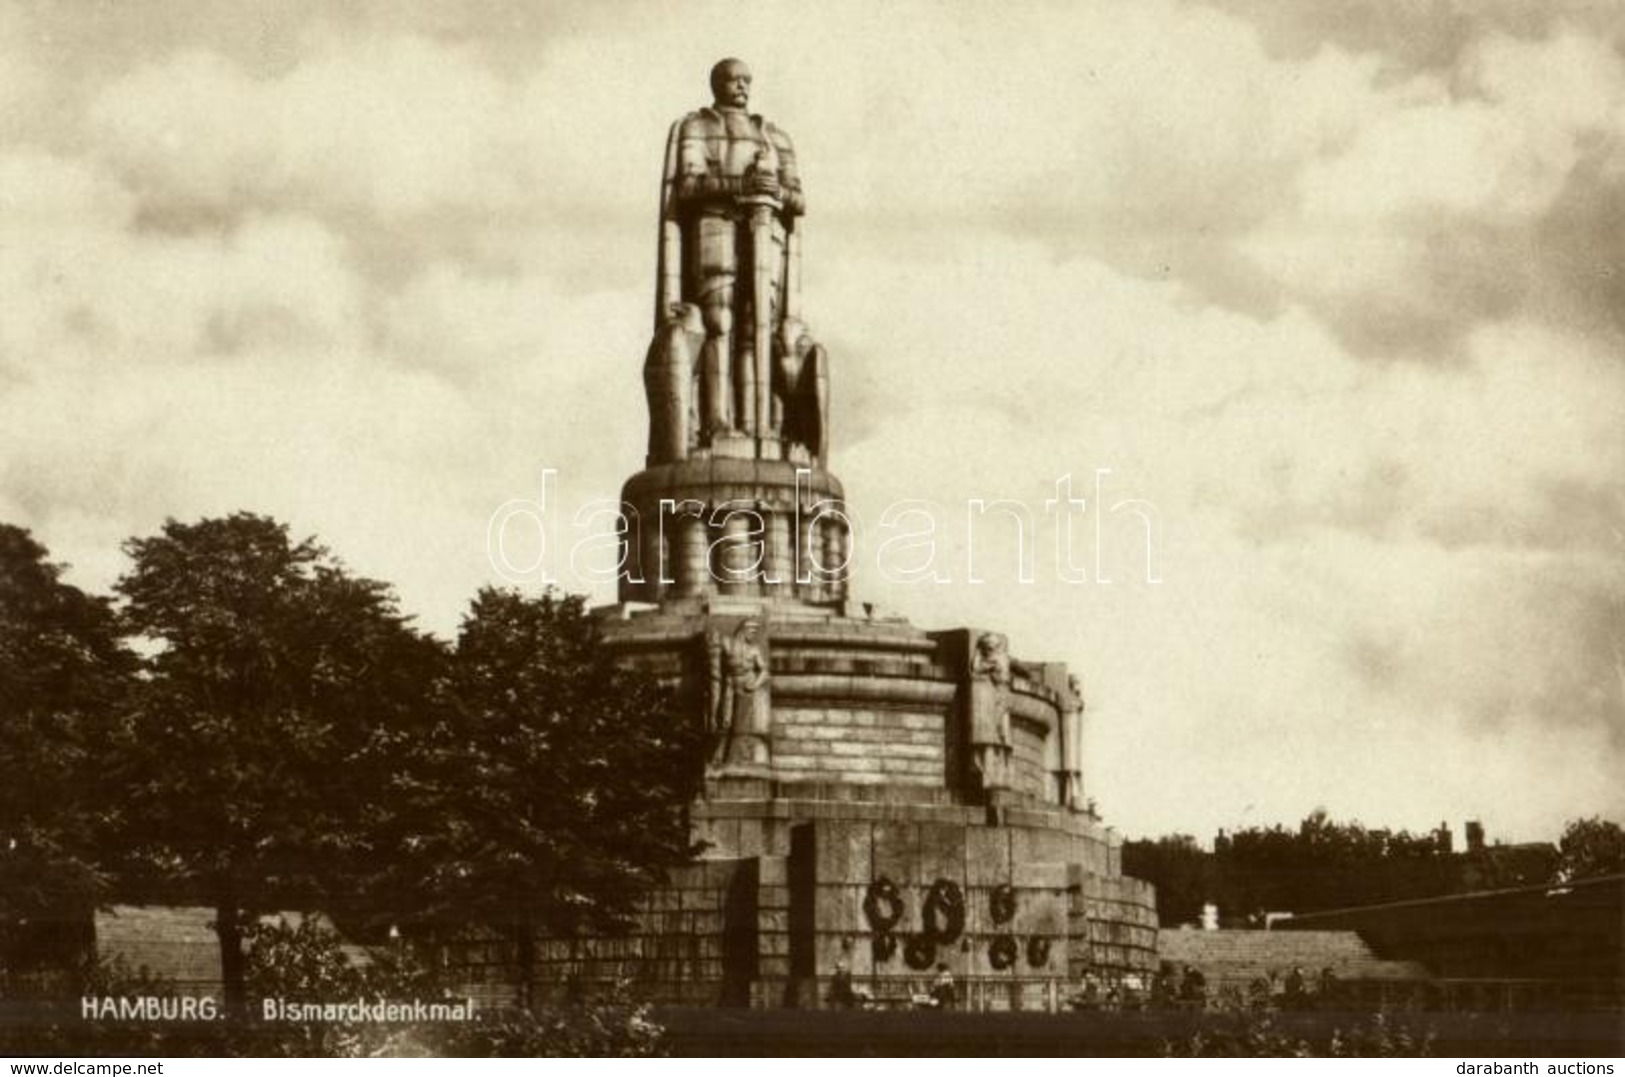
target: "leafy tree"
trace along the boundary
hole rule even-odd
[[[1468,883],[1490,865],[1448,856],[1442,835],[1368,828],[1357,821],[1338,822],[1318,808],[1293,829],[1278,825],[1218,834],[1211,854],[1200,849],[1188,834],[1124,843],[1124,872],[1157,885],[1159,918],[1167,926],[1194,920],[1203,902],[1212,900],[1229,916],[1266,911],[1309,911],[1441,895],[1472,888]]]
[[[84,943],[92,912],[105,891],[106,877],[99,867],[108,817],[119,807],[116,791],[100,784],[101,758],[129,683],[135,659],[121,644],[110,604],[60,581],[61,569],[47,560],[47,551],[23,529],[0,524],[0,776],[0,971],[63,960],[63,947]]]
[[[286,526],[264,517],[243,513],[189,524],[167,521],[160,534],[126,543],[134,567],[116,583],[128,627],[148,639],[151,651],[124,749],[131,825],[124,835],[133,869],[165,894],[204,900],[215,908],[227,1009],[240,1009],[244,996],[243,930],[257,912],[338,899],[363,864],[368,805],[381,783],[370,746],[387,731],[409,728],[438,671],[439,649],[407,624],[385,584],[351,576],[311,539],[293,543]]]
[[[1279,826],[1239,831],[1216,848],[1219,876],[1232,909],[1308,911],[1448,894],[1459,888],[1460,867],[1448,857],[1440,834],[1413,835],[1404,830],[1370,829],[1357,821],[1337,822],[1319,808],[1301,821],[1295,832]]]
[[[1625,830],[1617,823],[1594,816],[1569,822],[1559,842],[1559,879],[1570,880],[1605,875],[1625,873]]]
[[[1125,842],[1122,851],[1122,868],[1125,874],[1154,882],[1159,920],[1167,926],[1191,922],[1199,918],[1204,904],[1219,899],[1214,858],[1199,846],[1193,835],[1177,834],[1154,839]]]
[[[409,851],[406,924],[456,930],[472,923],[501,934],[512,943],[523,1006],[532,1003],[536,937],[613,930],[626,924],[638,894],[662,880],[666,869],[693,857],[686,810],[703,772],[703,730],[675,710],[668,695],[649,677],[617,665],[602,645],[581,597],[550,593],[534,598],[489,587],[478,594],[462,624],[452,664],[449,708],[431,737],[419,744],[398,800],[415,806],[399,819],[398,846]]]

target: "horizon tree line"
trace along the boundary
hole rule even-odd
[[[1266,912],[1311,912],[1625,873],[1625,828],[1599,816],[1570,820],[1557,843],[1457,849],[1443,829],[1424,834],[1368,827],[1357,820],[1339,822],[1318,808],[1292,829],[1279,824],[1251,827],[1216,836],[1212,850],[1204,849],[1191,834],[1176,834],[1124,842],[1122,870],[1156,885],[1159,920],[1165,928],[1199,921],[1205,904],[1217,904],[1225,924],[1261,926]]]

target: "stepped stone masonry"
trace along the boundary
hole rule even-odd
[[[1228,988],[1244,992],[1257,980],[1283,979],[1294,967],[1315,978],[1324,970],[1330,970],[1339,980],[1384,981],[1416,981],[1428,978],[1426,967],[1415,961],[1380,959],[1355,931],[1172,930],[1160,933],[1159,958],[1179,968],[1189,965],[1204,971],[1209,991],[1216,995]]]
[[[682,117],[670,130],[662,189],[654,333],[644,368],[650,421],[645,468],[627,480],[621,497],[637,524],[626,529],[620,602],[600,611],[602,633],[621,661],[659,676],[713,737],[704,795],[691,812],[706,858],[646,898],[637,928],[628,938],[547,942],[542,948],[539,984],[633,979],[657,1001],[822,1006],[838,967],[879,1000],[907,1001],[947,966],[967,1006],[992,1009],[1059,1008],[1087,970],[1109,976],[1156,966],[1156,923],[1151,886],[1120,874],[1119,842],[1082,795],[1082,689],[1061,663],[1020,660],[1002,633],[982,626],[930,632],[850,599],[849,538],[842,485],[829,471],[831,358],[800,317],[800,246],[807,205],[790,136],[748,110],[750,72],[731,59],[712,70],[713,104]]]

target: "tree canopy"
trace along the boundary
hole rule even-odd
[[[524,994],[530,983],[534,941],[539,932],[559,936],[623,926],[639,893],[662,879],[665,869],[693,857],[686,810],[703,772],[702,730],[675,710],[667,693],[647,676],[617,665],[603,647],[582,598],[548,593],[535,598],[489,587],[478,594],[463,622],[451,664],[446,708],[432,733],[418,742],[397,800],[413,805],[397,842],[415,886],[400,891],[409,904],[399,911],[410,925],[479,924],[511,940]]]
[[[340,891],[354,864],[375,785],[364,767],[370,745],[385,731],[409,728],[438,671],[440,648],[411,628],[385,584],[352,576],[312,539],[294,542],[286,526],[264,517],[241,513],[191,524],[167,521],[160,534],[125,544],[134,565],[117,583],[126,625],[153,649],[134,699],[133,720],[122,748],[128,817],[125,837],[135,877],[170,892],[204,896],[216,909],[227,1003],[239,1003],[242,994],[241,929],[247,915],[292,904],[306,907]]]
[[[1625,830],[1617,823],[1594,816],[1570,821],[1559,841],[1559,876],[1566,880],[1625,873]]]
[[[1253,827],[1217,836],[1212,853],[1202,850],[1188,834],[1124,843],[1124,872],[1155,883],[1160,917],[1165,925],[1194,921],[1204,903],[1214,902],[1227,917],[1244,917],[1267,911],[1311,911],[1441,895],[1476,888],[1487,878],[1501,879],[1507,870],[1492,858],[1450,856],[1450,845],[1441,831],[1417,835],[1404,830],[1368,827],[1356,820],[1339,822],[1317,809],[1292,829],[1281,825]]]
[[[61,568],[49,562],[47,551],[22,528],[0,524],[0,776],[0,925],[63,924],[85,921],[105,892],[108,820],[121,808],[118,791],[101,784],[107,747],[135,665],[133,655],[122,646],[110,604],[61,581]],[[7,953],[18,939],[0,927]]]

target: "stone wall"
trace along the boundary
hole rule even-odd
[[[1113,838],[1090,819],[1048,812],[1011,810],[992,820],[984,809],[940,805],[776,801],[701,804],[696,822],[716,839],[755,847],[755,855],[707,862],[675,874],[671,884],[645,897],[635,930],[625,938],[543,944],[537,980],[548,985],[542,997],[562,997],[572,977],[591,990],[628,978],[648,997],[662,1003],[827,1006],[830,977],[844,963],[858,987],[885,1005],[905,1005],[928,990],[939,963],[947,964],[969,1009],[1049,1009],[1064,1005],[1087,970],[1113,976],[1155,968],[1157,936],[1153,888],[1141,881],[1102,874],[1112,857]],[[962,898],[963,922],[947,943],[927,942],[926,903],[934,884],[948,885]],[[864,902],[881,879],[889,880],[901,901],[894,924],[876,926]],[[996,890],[1011,898],[1008,914],[996,913]],[[890,936],[890,947],[875,945],[881,935]]]
[[[1012,791],[1039,801],[1054,800],[1054,794],[1047,742],[1048,730],[1039,724],[1018,719],[1012,725],[1012,766],[1013,774]]]
[[[705,1006],[749,1003],[751,982],[763,971],[777,971],[770,949],[783,943],[782,931],[773,937],[759,934],[758,921],[768,915],[759,903],[764,896],[782,901],[777,913],[782,917],[784,894],[774,894],[762,880],[756,859],[707,860],[672,873],[669,883],[644,895],[636,909],[634,926],[626,935],[538,941],[535,983],[540,1001],[563,1002],[575,989],[601,995],[618,982],[628,979],[644,995],[664,1003]],[[489,1004],[513,999],[515,971],[510,943],[495,941],[460,945],[451,960],[459,966],[473,996]]]
[[[1074,937],[1083,943],[1073,947],[1073,974],[1080,977],[1087,969],[1127,970],[1146,970],[1156,966],[1159,936],[1154,887],[1142,880],[1121,876],[1092,875],[1078,872],[1068,914],[1072,919]]]
[[[896,1000],[920,993],[938,962],[947,963],[971,1009],[1049,1008],[1052,998],[1063,998],[1087,968],[1113,975],[1155,967],[1157,932],[1153,889],[1143,881],[1101,875],[1110,859],[1111,841],[1102,830],[1069,817],[1064,823],[1052,813],[1010,811],[993,826],[982,814],[956,809],[894,810],[881,819],[824,819],[812,826],[816,912],[816,977],[824,984],[839,962],[847,965],[858,985],[878,998]],[[907,946],[925,934],[925,907],[933,883],[948,882],[964,897],[964,932],[947,947]],[[864,898],[883,877],[894,884],[902,901],[902,915],[889,931],[878,931],[865,912]],[[1013,898],[1011,914],[1003,922],[995,915],[995,890],[1007,887]],[[894,953],[876,953],[875,939],[889,933],[897,943]],[[995,943],[1006,948],[1002,961],[994,958]]]
[[[821,780],[865,784],[884,783],[941,787],[946,784],[945,715],[939,712],[899,710],[781,707],[773,715],[773,766],[787,780]]]
[[[1051,998],[1064,998],[1083,971],[1092,968],[1109,974],[1148,970],[1155,965],[1156,927],[1152,889],[1142,881],[1100,876],[1111,857],[1111,840],[1104,830],[1084,819],[1047,812],[1009,812],[991,824],[984,809],[908,804],[793,802],[782,807],[785,817],[765,843],[785,855],[763,857],[759,928],[764,959],[756,1000],[791,999],[802,1005],[826,1004],[829,977],[844,963],[859,987],[879,999],[899,1004],[927,989],[939,961],[948,965],[973,1008],[1048,1008]],[[925,906],[933,885],[949,883],[963,900],[963,928],[946,946],[926,942]],[[900,917],[888,928],[877,928],[865,911],[865,898],[882,878],[892,882],[901,900]],[[1013,897],[1011,914],[1001,922],[994,914],[994,890],[1008,887]],[[709,810],[728,816],[744,805],[713,804]],[[802,940],[795,925],[798,908],[806,910]],[[727,819],[727,823],[750,828],[752,819]],[[1002,960],[994,958],[995,941],[1007,949]],[[875,946],[880,935],[890,936],[891,946]]]
[[[966,804],[988,803],[1082,807],[1080,799],[1064,792],[1057,776],[1064,768],[1059,733],[1070,695],[1064,665],[1015,661],[1002,697],[1008,716],[1007,765],[985,768],[993,786],[985,789],[974,736],[977,689],[986,676],[973,675],[971,653],[986,634],[969,628],[927,633],[898,619],[793,604],[734,601],[729,595],[673,600],[652,611],[616,606],[601,613],[604,636],[622,660],[661,679],[676,691],[681,704],[703,721],[715,693],[708,637],[727,638],[747,616],[762,623],[771,716],[764,731],[763,758],[752,760],[749,775],[788,784],[911,787]]]

